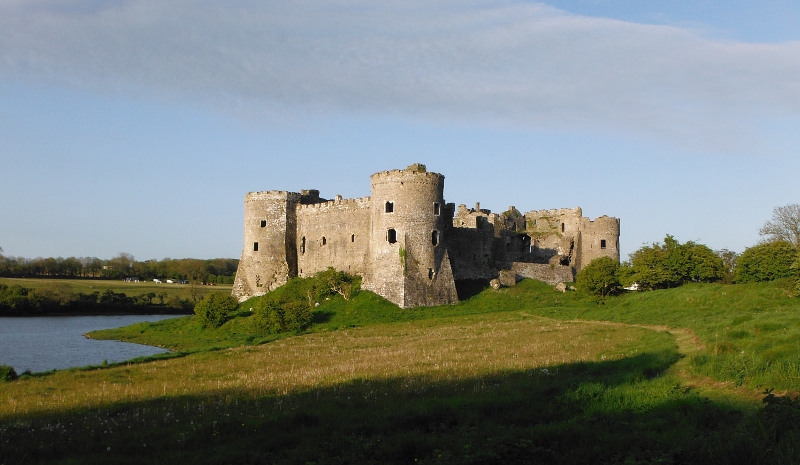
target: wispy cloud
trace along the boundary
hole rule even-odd
[[[742,143],[752,118],[800,116],[800,42],[761,44],[715,41],[688,29],[571,15],[545,5],[508,1],[319,1],[267,2],[242,0],[225,2],[141,0],[117,1],[36,1],[0,0],[0,76],[62,84],[95,90],[203,100],[226,110],[277,118],[345,111],[530,128],[593,128],[619,130],[687,140],[716,147]]]

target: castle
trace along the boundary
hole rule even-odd
[[[444,175],[427,171],[424,165],[414,164],[405,169],[380,172],[371,175],[371,197],[324,200],[317,190],[252,192],[245,195],[244,246],[232,293],[242,301],[252,296],[261,295],[286,283],[290,277],[312,275],[329,267],[362,277],[362,288],[375,292],[403,308],[458,303],[455,282],[459,280],[486,280],[511,276],[531,277],[553,284],[572,281],[576,272],[595,258],[607,256],[619,261],[619,219],[603,216],[592,221],[584,217],[580,208],[532,211],[523,214],[513,207],[498,215],[477,205],[473,208],[444,202]]]

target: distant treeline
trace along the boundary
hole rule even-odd
[[[149,293],[136,296],[129,296],[109,289],[103,292],[79,293],[72,293],[58,286],[53,286],[36,289],[31,289],[16,285],[0,284],[0,316],[29,316],[51,314],[96,314],[135,313],[184,314],[192,312],[194,305],[193,301],[164,294]]]
[[[122,253],[111,259],[105,260],[94,257],[40,258],[31,259],[20,257],[0,256],[0,277],[28,277],[99,278],[120,279],[137,277],[142,280],[163,279],[185,280],[197,283],[233,284],[239,260],[224,258],[202,260],[198,259],[172,259],[136,261],[131,254]]]

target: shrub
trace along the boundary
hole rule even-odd
[[[650,246],[645,246],[630,255],[631,269],[626,275],[625,284],[638,283],[641,289],[660,289],[676,287],[688,282],[715,282],[724,278],[725,272],[725,266],[721,258],[705,245],[690,241],[682,244],[676,240],[673,236],[667,235],[663,244],[655,243]]]
[[[746,249],[738,258],[735,279],[737,283],[772,281],[776,279],[795,276],[797,272],[792,266],[797,257],[797,251],[791,243],[780,241],[774,241],[761,244]]]
[[[264,332],[271,333],[300,330],[307,328],[311,324],[313,309],[323,299],[332,297],[338,294],[345,300],[349,300],[358,292],[360,281],[354,277],[330,267],[309,278],[292,278],[284,285],[258,298],[253,305],[256,323]]]
[[[0,365],[0,382],[8,382],[16,380],[18,376],[13,367],[5,365]]]
[[[301,298],[292,299],[288,300],[277,295],[273,294],[267,294],[259,299],[254,305],[254,311],[257,324],[265,333],[275,333],[305,329],[310,325],[312,318],[312,313],[311,308],[307,302]]]
[[[219,293],[210,293],[195,305],[194,312],[201,324],[205,327],[209,326],[216,328],[220,326],[232,317],[238,305],[237,299],[230,295]]]
[[[591,295],[602,298],[619,292],[621,285],[618,277],[618,273],[620,266],[617,261],[609,257],[602,257],[592,261],[585,267],[580,270],[576,277],[576,283],[579,289]]]

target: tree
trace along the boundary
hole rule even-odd
[[[197,303],[194,309],[195,314],[203,326],[216,328],[220,326],[232,317],[238,305],[238,300],[229,294],[217,293],[211,293],[206,295],[204,299]]]
[[[630,255],[631,268],[626,275],[625,284],[638,283],[640,289],[649,290],[676,287],[688,282],[713,282],[721,280],[724,276],[724,265],[722,259],[707,246],[690,241],[682,244],[670,235],[665,235],[664,244],[655,243],[650,246],[645,246]]]
[[[726,284],[730,284],[734,282],[738,257],[739,255],[735,252],[728,249],[722,249],[715,252],[722,260],[724,268],[724,273],[721,281]]]
[[[609,295],[619,292],[621,287],[617,273],[620,267],[619,263],[615,260],[607,256],[593,260],[585,267],[580,270],[576,277],[576,283],[579,289],[592,295],[602,299]]]
[[[745,250],[738,259],[735,281],[738,283],[771,281],[780,278],[796,276],[796,270],[792,268],[797,256],[797,250],[791,243],[783,241],[774,241],[756,245]]]
[[[13,367],[6,365],[0,365],[0,382],[8,382],[16,380],[18,376]]]
[[[788,205],[774,208],[772,219],[766,222],[763,227],[759,230],[759,235],[767,237],[769,241],[783,241],[794,245],[794,247],[800,249],[800,205],[796,204],[790,204]]]

